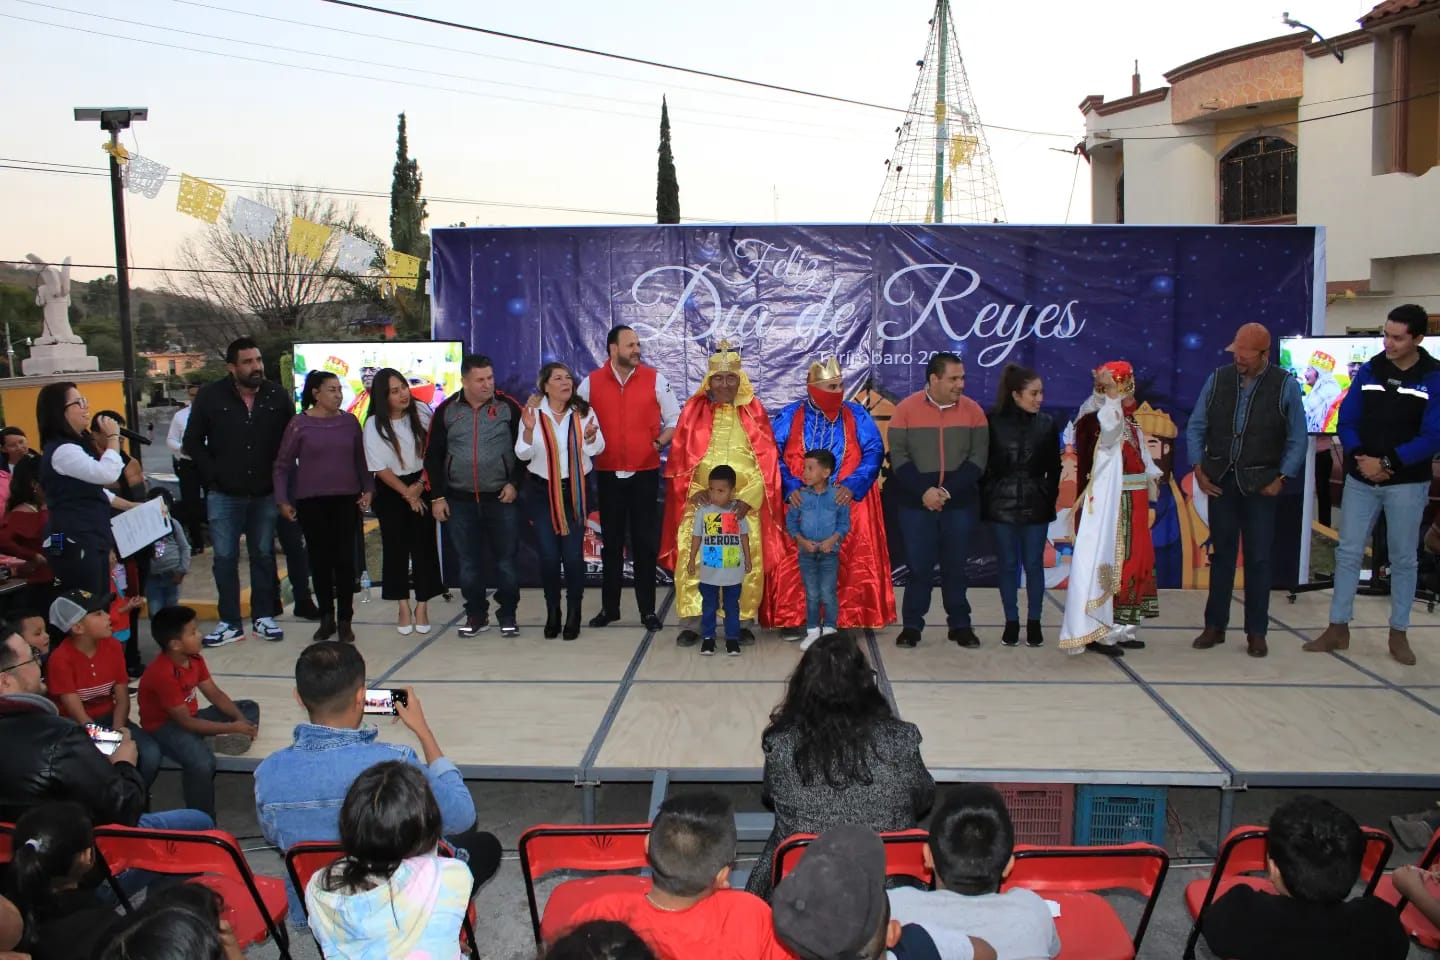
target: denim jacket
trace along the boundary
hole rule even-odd
[[[254,770],[257,817],[266,841],[283,851],[302,841],[335,841],[339,839],[338,816],[346,794],[353,781],[370,766],[390,760],[402,760],[422,768],[440,806],[444,834],[453,835],[470,830],[477,819],[473,799],[455,763],[443,757],[427,767],[410,746],[377,741],[377,728],[343,729],[305,723],[295,726],[293,744],[270,755]],[[300,899],[287,881],[291,923],[299,928],[306,925]]]
[[[841,541],[850,531],[850,510],[848,506],[840,506],[835,499],[836,488],[831,484],[823,493],[817,493],[808,486],[801,488],[801,505],[797,508],[789,508],[786,517],[787,532],[793,537],[798,535],[814,541],[822,541],[837,533]]]

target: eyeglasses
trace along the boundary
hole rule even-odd
[[[39,663],[40,657],[37,652],[29,659],[5,668],[0,668],[0,672],[4,672],[8,671],[17,670],[32,663]]]
[[[88,402],[86,398],[81,397],[77,399],[69,402],[64,406],[67,409],[72,406],[79,406],[88,409]]]

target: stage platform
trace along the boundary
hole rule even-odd
[[[1051,591],[1044,617],[1048,641],[1044,648],[1005,648],[998,642],[1003,618],[993,588],[970,591],[981,649],[961,650],[932,627],[916,650],[894,646],[895,626],[860,637],[898,714],[921,727],[925,760],[939,781],[1052,782],[1215,787],[1220,791],[1222,826],[1235,790],[1251,787],[1440,787],[1440,620],[1416,606],[1410,637],[1420,663],[1409,669],[1391,660],[1386,649],[1387,598],[1358,597],[1350,650],[1342,654],[1306,654],[1299,647],[1327,622],[1329,592],[1302,594],[1294,604],[1275,594],[1267,659],[1246,656],[1240,602],[1233,602],[1228,643],[1210,651],[1193,651],[1206,597],[1199,591],[1162,591],[1160,619],[1141,629],[1149,647],[1115,660],[1092,654],[1066,656],[1054,645],[1064,594]],[[372,686],[414,686],[442,746],[469,779],[567,781],[584,787],[584,814],[593,814],[594,787],[605,782],[760,781],[762,773],[761,732],[801,651],[768,630],[738,658],[677,648],[667,600],[664,631],[650,636],[634,621],[584,631],[576,642],[542,639],[543,604],[538,590],[526,590],[520,607],[521,636],[502,639],[495,628],[472,639],[458,638],[459,604],[432,603],[435,630],[428,637],[396,635],[391,602],[357,603],[356,630]],[[220,758],[222,769],[247,770],[290,741],[292,726],[305,718],[293,695],[293,664],[315,625],[286,619],[287,640],[272,644],[254,638],[206,653],[207,662],[226,692],[262,703],[261,737],[246,757]],[[385,719],[382,738],[415,744],[405,727]],[[587,593],[586,618],[599,606],[597,590]]]

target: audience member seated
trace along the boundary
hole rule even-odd
[[[45,545],[49,533],[50,515],[40,481],[40,467],[38,458],[25,458],[10,473],[9,493],[6,499],[4,517],[0,519],[0,552],[26,561],[19,571],[26,584],[26,603],[40,609],[47,609],[54,595],[55,576]]]
[[[154,612],[150,629],[162,653],[151,661],[140,679],[138,697],[141,727],[158,742],[162,753],[181,766],[182,791],[187,806],[215,816],[214,779],[216,767],[214,751],[205,738],[216,736],[216,749],[229,753],[243,753],[258,734],[259,705],[251,700],[233,701],[214,681],[200,653],[202,647],[196,611],[179,605]],[[197,690],[205,695],[211,705],[203,709],[198,706]]]
[[[875,672],[852,638],[840,633],[822,636],[804,655],[789,680],[784,701],[775,708],[761,740],[765,757],[763,795],[775,813],[775,826],[748,881],[747,890],[768,899],[775,846],[793,833],[820,833],[838,823],[859,823],[879,832],[912,828],[933,803],[934,783],[920,755],[921,734],[915,724],[898,720],[877,685]]]
[[[994,787],[967,783],[949,793],[931,820],[929,841],[922,856],[937,878],[934,892],[903,886],[889,891],[892,917],[901,923],[918,923],[931,933],[943,958],[968,955],[968,944],[958,951],[952,947],[952,940],[967,941],[972,936],[987,940],[1001,960],[1049,960],[1058,954],[1062,946],[1046,900],[1032,891],[1018,888],[1000,894],[1001,883],[1013,868],[1014,828],[1003,798]]]
[[[303,841],[334,841],[340,838],[339,812],[354,780],[364,771],[383,761],[398,760],[417,767],[429,782],[440,811],[442,832],[468,861],[476,889],[497,871],[501,854],[500,842],[491,834],[474,830],[476,815],[473,798],[454,763],[445,757],[426,720],[418,697],[412,689],[396,706],[399,720],[418,737],[425,756],[423,764],[411,747],[379,741],[376,727],[364,726],[365,662],[353,645],[327,640],[309,645],[296,661],[296,697],[305,708],[310,722],[296,726],[292,745],[267,757],[254,772],[257,818],[266,841],[283,851]],[[296,891],[291,891],[290,921],[301,928],[306,922]]]
[[[1311,796],[1300,796],[1280,806],[1271,817],[1268,833],[1268,874],[1277,894],[1262,893],[1240,884],[1212,904],[1203,916],[1202,932],[1214,956],[1235,960],[1347,960],[1365,956],[1371,960],[1404,960],[1409,950],[1408,938],[1393,907],[1372,895],[1346,901],[1357,880],[1364,852],[1364,835],[1352,816],[1330,803]]]
[[[239,947],[233,930],[222,915],[223,903],[214,892],[199,884],[181,883],[149,896],[139,909],[119,921],[108,933],[109,944],[95,956],[95,960],[244,960],[245,954]]]
[[[904,924],[892,917],[886,891],[885,854],[881,840],[874,832],[860,825],[843,824],[825,832],[809,845],[794,869],[777,885],[772,900],[775,933],[802,960],[938,960],[942,956],[932,935],[922,924]],[[948,955],[966,960],[995,960],[996,953],[984,939],[969,938],[968,943],[959,940]]]
[[[66,639],[56,647],[46,663],[45,676],[48,694],[62,713],[82,726],[89,724],[130,732],[138,752],[138,768],[148,789],[158,774],[161,758],[159,744],[136,724],[130,722],[129,674],[126,668],[124,647],[111,633],[112,625],[109,613],[111,597],[77,589],[66,591],[56,598],[50,608],[51,624],[66,634]]]
[[[122,732],[124,739],[107,759],[79,723],[59,715],[54,703],[44,696],[45,689],[38,657],[11,626],[0,627],[0,744],[0,821],[13,822],[32,806],[66,800],[77,801],[97,824],[143,825],[159,829],[198,830],[214,828],[213,820],[205,814],[187,810],[142,815],[146,802],[146,785],[135,765],[139,754],[127,730]]]
[[[349,960],[386,960],[417,957],[459,958],[459,934],[471,899],[472,875],[463,860],[439,856],[436,849],[442,837],[442,815],[423,769],[402,760],[390,760],[366,769],[352,782],[340,811],[339,830],[344,856],[312,876],[305,892],[311,930],[324,956]]]
[[[22,638],[41,659],[42,668],[52,649],[52,640],[47,619],[45,615],[36,610],[25,608],[13,612],[11,622]]]
[[[33,807],[16,824],[6,893],[23,913],[25,930],[19,949],[28,952],[34,960],[62,960],[89,956],[116,915],[113,908],[95,895],[102,877],[96,870],[95,838],[91,821],[79,804],[67,802]]]
[[[595,920],[580,925],[570,930],[547,949],[540,953],[538,960],[659,960],[657,955],[644,940],[626,925],[617,921]]]
[[[619,892],[596,897],[577,911],[573,920],[609,919],[623,921],[665,957],[706,957],[715,960],[783,960],[789,953],[775,941],[770,909],[760,897],[728,887],[737,841],[733,807],[728,800],[711,792],[669,798],[661,805],[646,841],[647,859],[654,878],[650,890]]]
[[[1440,928],[1440,878],[1435,871],[1423,870],[1416,866],[1408,865],[1396,869],[1393,875],[1394,888],[1404,897],[1411,902],[1432,925]]]

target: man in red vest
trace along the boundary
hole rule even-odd
[[[640,340],[630,326],[614,326],[607,336],[608,363],[590,373],[581,383],[576,393],[589,402],[599,421],[607,448],[593,460],[599,498],[603,571],[601,611],[589,623],[594,628],[619,620],[626,536],[630,538],[633,583],[640,618],[647,630],[658,631],[662,625],[655,613],[656,563],[660,542],[658,513],[660,451],[669,443],[680,414],[680,405],[665,377],[654,368],[642,364]]]

